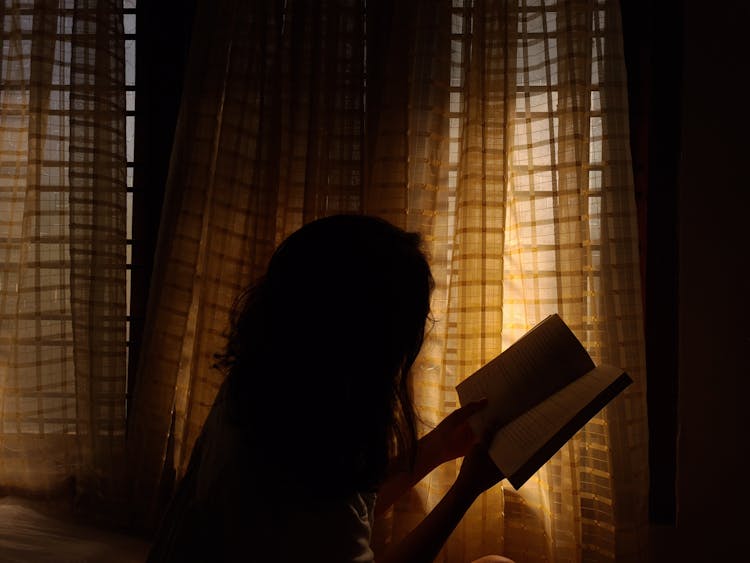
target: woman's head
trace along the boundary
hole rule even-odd
[[[242,418],[248,424],[253,440],[273,458],[274,472],[287,470],[310,477],[310,467],[292,467],[301,460],[319,459],[325,472],[313,478],[334,481],[324,485],[343,493],[376,485],[383,475],[390,450],[409,451],[416,436],[414,416],[407,375],[422,345],[433,280],[417,234],[406,232],[382,220],[368,216],[338,215],[311,222],[288,237],[273,254],[266,275],[243,296],[235,311],[224,361],[229,369],[231,386]]]

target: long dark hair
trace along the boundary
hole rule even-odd
[[[417,438],[415,414],[408,375],[422,345],[433,282],[419,234],[404,231],[381,219],[359,215],[337,215],[310,222],[287,238],[273,253],[266,275],[242,294],[233,309],[226,349],[218,357],[218,365],[226,370],[232,417],[245,431],[258,455],[257,466],[289,486],[334,495],[374,489],[383,480],[389,455],[412,455]]]

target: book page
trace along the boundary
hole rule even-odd
[[[488,406],[469,421],[477,436],[502,427],[558,390],[595,367],[587,352],[563,320],[556,314],[548,317],[533,328],[501,354],[456,386],[461,405],[484,397],[488,398]]]
[[[553,455],[576,432],[617,394],[632,381],[622,369],[611,366],[603,365],[595,368],[508,424],[496,433],[489,449],[490,456],[506,476],[510,477],[520,470],[535,456],[534,467],[524,468],[529,475],[534,472]],[[541,456],[536,455],[546,447],[554,447]],[[585,419],[581,419],[580,413],[585,413]],[[575,425],[571,428],[571,421],[575,421]],[[607,393],[607,389],[612,389],[612,393]]]

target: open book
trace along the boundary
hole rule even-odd
[[[461,405],[486,397],[488,406],[469,420],[477,436],[495,435],[490,441],[489,455],[517,490],[585,424],[633,381],[621,368],[605,365],[596,366],[587,351],[559,315],[553,314],[539,323],[501,354],[456,386]]]

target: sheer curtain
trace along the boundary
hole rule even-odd
[[[222,376],[210,366],[222,343],[232,298],[262,270],[276,243],[309,219],[341,211],[373,213],[423,234],[437,284],[433,300],[434,323],[414,372],[414,394],[426,430],[458,406],[454,386],[549,313],[559,312],[598,360],[619,364],[631,373],[636,383],[585,427],[520,491],[501,483],[477,501],[446,545],[439,560],[457,562],[495,551],[522,561],[639,561],[643,558],[647,486],[645,384],[635,209],[630,166],[624,72],[618,4],[611,0],[592,2],[518,1],[369,2],[346,0],[316,4],[293,1],[248,2],[198,2],[189,69],[173,154],[130,430],[134,496],[153,517],[185,467]],[[374,542],[379,547],[404,536],[447,491],[460,464],[440,466],[376,524]]]
[[[87,0],[7,1],[1,5],[0,113],[0,490],[46,493],[73,488],[80,502],[115,499],[124,452],[126,355],[126,250],[125,211],[126,199],[124,49],[121,2]]]

